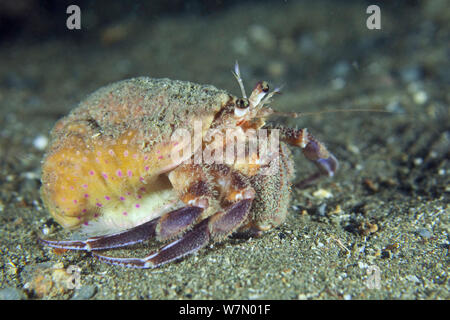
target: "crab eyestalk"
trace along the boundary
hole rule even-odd
[[[281,92],[281,87],[277,87],[271,92],[265,96],[263,100],[262,100],[258,106],[259,107],[265,106],[264,105],[269,103],[272,96]]]
[[[249,100],[250,108],[254,109],[254,108],[258,107],[260,103],[269,90],[269,86],[267,82],[265,81],[259,81],[252,92],[249,98]]]

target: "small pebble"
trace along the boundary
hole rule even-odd
[[[298,42],[298,44],[299,50],[303,52],[304,53],[310,53],[312,54],[316,52],[317,46],[314,40],[314,38],[310,35],[305,35],[301,36]]]
[[[48,139],[46,136],[42,135],[38,135],[33,141],[33,146],[37,149],[41,151],[45,150],[48,144]]]
[[[30,180],[39,180],[40,178],[40,174],[35,172],[24,172],[20,175],[24,178]]]
[[[326,207],[327,207],[326,203],[324,203],[320,205],[317,209],[317,214],[320,216],[325,216],[326,214]]]
[[[332,74],[336,77],[345,77],[348,75],[351,70],[351,65],[346,61],[341,61],[337,63],[336,63],[332,69]]]
[[[413,95],[413,99],[416,104],[423,104],[427,102],[428,98],[428,96],[426,92],[421,90],[416,92]]]
[[[276,45],[276,40],[274,36],[270,31],[269,29],[262,25],[251,25],[248,30],[249,38],[260,47],[266,49],[273,49]]]
[[[245,37],[237,37],[233,39],[231,43],[231,46],[233,50],[236,54],[244,55],[248,55],[250,50],[250,47],[248,41]]]
[[[124,24],[119,24],[115,25],[109,26],[101,30],[101,40],[102,44],[107,45],[111,45],[120,42],[125,39],[126,39],[129,34],[131,30],[130,25]]]
[[[331,213],[332,214],[339,214],[343,212],[343,211],[340,205],[338,204],[335,208]]]
[[[406,279],[412,282],[419,283],[420,283],[420,280],[414,275],[410,275],[406,276]]]
[[[423,159],[421,158],[415,158],[414,161],[413,160],[415,166],[418,166],[422,164],[423,163]]]
[[[417,233],[424,238],[428,238],[427,239],[431,238],[432,234],[429,230],[422,228],[418,230]]]
[[[80,289],[76,289],[73,296],[72,296],[71,300],[86,300],[91,298],[96,292],[96,286],[88,285],[84,286],[83,285]]]
[[[332,198],[333,196],[331,192],[327,190],[323,189],[319,189],[312,194],[315,198],[323,199],[328,198]]]
[[[283,62],[279,61],[273,61],[268,64],[267,69],[268,73],[274,78],[278,78],[284,75],[285,74],[287,69],[285,64]]]
[[[379,188],[378,184],[376,183],[372,180],[367,178],[363,180],[363,183],[366,188],[372,192],[377,192]]]
[[[359,260],[358,265],[360,269],[364,269],[368,268],[368,264],[364,262],[360,261]]]
[[[48,227],[44,227],[42,230],[42,232],[44,235],[48,235],[50,233],[50,229]]]
[[[331,81],[331,87],[335,90],[340,90],[344,88],[346,84],[346,81],[342,78],[336,78]]]
[[[355,145],[351,144],[352,145],[348,145],[347,148],[349,151],[355,154],[359,154],[360,153],[360,149]]]
[[[280,50],[283,54],[291,55],[289,54],[294,54],[296,49],[296,45],[294,41],[290,38],[284,38],[280,40],[280,46],[279,44]]]
[[[423,70],[418,66],[411,66],[403,68],[400,72],[400,75],[403,81],[406,82],[411,82],[421,80],[423,77]]]
[[[400,102],[396,100],[392,100],[385,108],[387,112],[388,111],[394,113],[398,113],[402,114],[406,112],[405,111]]]

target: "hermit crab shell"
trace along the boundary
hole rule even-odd
[[[191,130],[195,121],[201,121],[203,131],[208,129],[218,111],[235,98],[226,92],[209,85],[201,85],[188,82],[140,77],[111,84],[96,91],[79,104],[70,114],[57,122],[51,133],[51,141],[42,166],[42,184],[41,193],[44,204],[56,221],[66,228],[74,229],[80,226],[88,226],[93,221],[103,218],[102,225],[115,224],[124,224],[119,226],[111,225],[111,229],[123,229],[152,218],[152,213],[157,216],[162,215],[159,211],[174,204],[178,200],[167,179],[162,173],[169,171],[180,164],[180,159],[174,160],[171,156],[172,149],[178,142],[171,139],[172,135],[177,128]]]

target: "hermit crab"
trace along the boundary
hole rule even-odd
[[[99,89],[84,100],[67,116],[59,120],[52,131],[50,145],[43,162],[41,195],[45,206],[57,222],[67,229],[78,230],[85,240],[58,240],[40,239],[43,244],[56,248],[91,251],[96,258],[108,263],[138,268],[150,268],[157,267],[195,252],[210,243],[221,241],[233,234],[256,236],[284,222],[288,210],[291,184],[294,178],[293,160],[287,145],[301,148],[305,156],[317,166],[318,172],[303,181],[308,183],[323,175],[333,176],[338,166],[336,158],[305,129],[294,129],[267,125],[265,120],[275,112],[268,105],[279,89],[270,92],[266,82],[259,82],[247,98],[237,62],[233,71],[242,92],[241,98],[209,85],[202,85],[189,82],[143,77],[120,81]],[[104,250],[135,244],[150,239],[166,243],[160,249],[142,258],[112,257],[98,253]],[[253,142],[256,135],[258,148],[252,148]],[[274,141],[270,148],[266,147],[268,141]]]

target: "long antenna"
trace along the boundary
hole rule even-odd
[[[368,112],[389,113],[396,113],[392,111],[391,111],[376,109],[347,109],[349,110],[341,109],[330,109],[332,110],[327,110],[312,112],[299,113],[295,112],[283,112],[275,111],[269,115],[277,116],[290,117],[295,118],[303,116],[315,115],[327,113],[349,112]]]

